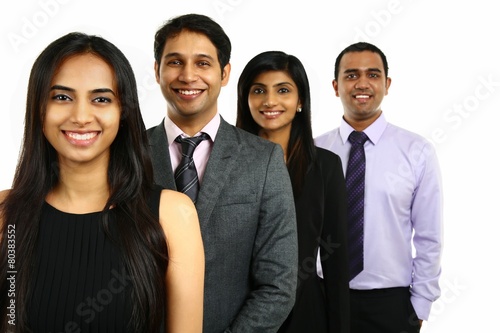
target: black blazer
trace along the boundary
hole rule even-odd
[[[299,254],[298,286],[295,305],[289,317],[279,332],[346,333],[350,332],[349,287],[347,247],[347,221],[345,184],[340,157],[332,152],[321,148],[316,148],[316,160],[310,167],[307,173],[303,190],[295,200],[297,219]],[[318,277],[316,271],[316,264],[318,248],[320,252],[324,281]]]

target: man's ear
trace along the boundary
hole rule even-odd
[[[338,83],[335,79],[332,81],[332,85],[334,89],[335,93],[336,96],[339,97],[338,88]]]
[[[390,84],[391,86],[392,79],[389,77],[387,77],[386,82],[386,88],[385,95],[387,95],[389,90]]]
[[[160,67],[158,63],[155,61],[154,65],[154,69],[156,81],[159,85],[160,82],[159,71],[159,67]]]
[[[222,71],[222,77],[221,86],[226,86],[228,83],[230,75],[231,67],[230,63],[226,64]]]

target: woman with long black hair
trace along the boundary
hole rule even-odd
[[[146,133],[139,106],[135,79],[131,66],[121,51],[103,38],[79,33],[69,33],[51,43],[35,60],[29,80],[24,135],[20,157],[11,189],[1,193],[0,202],[0,279],[0,332],[201,332],[203,300],[204,254],[196,211],[190,199],[179,192],[163,190],[154,186]]]
[[[298,58],[280,51],[269,51],[258,54],[247,63],[239,78],[238,85],[237,116],[236,126],[281,145],[292,183],[297,220],[299,259],[298,281],[294,308],[278,332],[331,332],[349,333],[349,291],[348,286],[346,204],[345,184],[340,158],[336,154],[315,146],[311,126],[311,101],[309,83],[304,67]],[[322,269],[324,281],[316,274]],[[322,262],[317,268],[317,257]]]

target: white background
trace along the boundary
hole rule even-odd
[[[435,144],[441,164],[445,189],[445,237],[441,284],[442,296],[434,305],[429,322],[425,323],[423,332],[490,332],[497,328],[499,292],[493,259],[485,251],[500,250],[489,242],[496,242],[499,219],[494,206],[498,199],[497,191],[500,181],[494,172],[500,168],[496,151],[483,157],[494,144],[500,96],[500,48],[498,11],[493,9],[493,1],[482,0],[470,1],[389,0],[333,1],[220,0],[162,1],[143,0],[132,3],[96,0],[31,0],[27,1],[4,1],[0,6],[0,102],[0,133],[1,151],[0,188],[10,188],[22,137],[28,75],[36,56],[52,41],[70,31],[80,31],[100,35],[117,45],[127,56],[133,65],[140,92],[142,111],[147,128],[156,125],[165,115],[166,107],[153,75],[153,43],[155,30],[166,20],[176,15],[194,12],[209,15],[223,26],[233,44],[231,77],[219,100],[219,111],[227,121],[234,124],[236,116],[236,82],[243,67],[255,54],[268,50],[280,50],[296,55],[304,63],[311,82],[313,110],[313,128],[315,137],[339,125],[342,109],[339,99],[334,96],[331,84],[336,56],[345,46],[358,41],[372,42],[384,51],[388,59],[393,84],[382,106],[388,121],[421,134]]]

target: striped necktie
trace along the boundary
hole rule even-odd
[[[175,171],[175,180],[178,191],[186,194],[196,203],[199,187],[198,175],[193,158],[193,154],[196,147],[204,140],[209,138],[208,134],[202,132],[200,136],[194,137],[190,137],[182,138],[180,135],[174,140],[182,145],[182,155],[180,163]]]
[[[363,264],[364,256],[363,251],[364,229],[364,204],[365,182],[365,159],[364,144],[368,138],[365,133],[353,131],[349,136],[349,140],[352,144],[349,157],[346,173],[347,207],[348,211],[348,229],[349,261],[350,279],[352,279],[360,273],[363,269]]]

